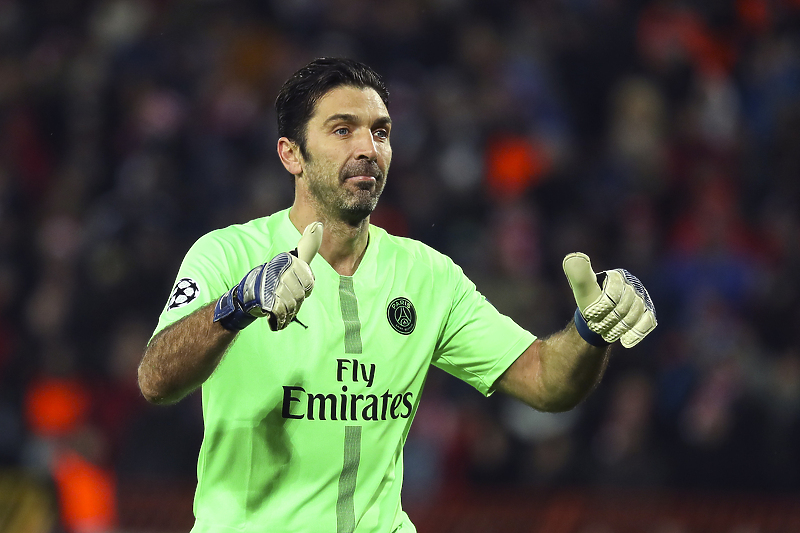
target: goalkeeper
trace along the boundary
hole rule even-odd
[[[623,269],[595,274],[585,254],[569,254],[562,264],[578,305],[573,321],[563,330],[540,340],[494,309],[449,258],[414,240],[392,236],[370,224],[370,216],[385,186],[392,155],[387,89],[378,74],[365,65],[346,59],[317,59],[298,71],[285,83],[276,100],[279,136],[276,153],[296,184],[292,208],[204,235],[190,248],[178,272],[176,283],[139,367],[139,386],[147,400],[157,403],[173,403],[200,387],[205,430],[198,461],[194,532],[382,532],[414,532],[414,527],[401,507],[402,451],[429,367],[434,364],[488,395],[499,389],[542,411],[568,411],[586,397],[599,381],[606,367],[609,344],[618,341],[630,348],[656,327],[655,311],[642,284]]]

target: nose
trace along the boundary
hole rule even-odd
[[[373,161],[377,160],[378,154],[377,147],[371,131],[367,128],[363,128],[356,137],[356,144],[357,142],[355,157],[357,159],[365,159]]]

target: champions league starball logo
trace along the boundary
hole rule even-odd
[[[413,332],[416,324],[416,312],[414,307],[410,300],[404,297],[397,297],[388,304],[387,311],[387,319],[394,330],[404,335],[408,335]]]
[[[183,306],[194,300],[199,294],[200,290],[196,282],[190,278],[181,278],[176,284],[174,288],[168,304],[168,309],[175,309]]]

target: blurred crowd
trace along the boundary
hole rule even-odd
[[[535,412],[497,394],[488,399],[434,368],[406,447],[406,501],[427,500],[472,485],[654,487],[775,492],[800,491],[800,322],[800,0],[405,0],[374,2],[367,0],[0,0],[0,467],[41,473],[51,479],[62,504],[75,499],[63,522],[114,521],[113,487],[132,479],[192,479],[203,425],[197,393],[173,407],[150,407],[136,386],[136,365],[167,299],[184,252],[201,234],[218,227],[270,214],[291,204],[294,185],[273,152],[277,138],[273,102],[282,81],[315,56],[346,56],[365,61],[385,76],[390,90],[394,157],[388,184],[372,223],[430,244],[458,262],[493,304],[536,334],[545,335],[568,323],[575,305],[560,266],[565,253],[587,252],[596,270],[625,267],[644,281],[657,308],[659,328],[631,351],[615,347],[605,380],[588,400],[571,412],[555,415]]]

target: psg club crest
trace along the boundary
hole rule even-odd
[[[168,309],[171,310],[181,307],[196,299],[199,294],[200,290],[196,282],[190,278],[181,278],[176,284],[174,288],[168,304]]]
[[[415,328],[417,318],[415,309],[410,300],[404,297],[397,297],[390,302],[387,308],[387,319],[394,330],[404,335],[408,335],[412,333]]]

